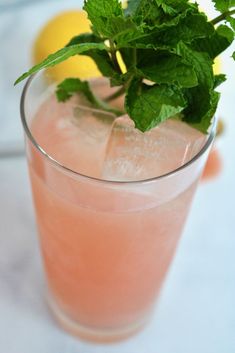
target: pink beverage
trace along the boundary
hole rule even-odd
[[[28,95],[23,96],[23,122],[28,136],[27,147],[29,166],[37,220],[49,292],[49,301],[56,316],[65,328],[76,334],[90,339],[105,340],[121,338],[136,331],[148,320],[160,291],[179,241],[196,187],[206,161],[214,135],[207,137],[182,122],[171,119],[152,130],[144,134],[134,129],[131,121],[126,117],[115,119],[113,115],[83,107],[79,97],[74,98],[65,104],[58,103],[52,93],[44,94],[39,105],[39,97],[44,89],[37,82],[37,77],[28,86]],[[36,102],[32,110],[32,96],[38,96]]]

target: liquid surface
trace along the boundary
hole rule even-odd
[[[41,106],[32,125],[32,132],[39,145],[53,158],[68,168],[85,175],[107,180],[124,181],[134,181],[152,178],[169,173],[191,160],[200,150],[205,143],[206,136],[184,123],[176,120],[168,120],[149,132],[143,133],[134,128],[133,122],[126,116],[117,119],[114,115],[79,106],[79,98],[74,98],[65,104],[58,103],[53,95]]]

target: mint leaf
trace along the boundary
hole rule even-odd
[[[234,18],[231,16],[227,16],[226,19],[230,24],[234,31],[235,31],[235,18]]]
[[[227,26],[225,25],[220,25],[215,31],[213,35],[209,37],[201,39],[198,39],[193,42],[192,46],[194,50],[203,52],[208,53],[211,58],[214,59],[225,50],[230,46],[233,41],[234,37],[233,31]]]
[[[168,4],[163,0],[156,0],[156,1],[159,7],[160,5],[161,7],[164,12],[165,13],[171,16],[173,16],[178,13],[177,12],[174,8],[175,7],[173,7]]]
[[[179,113],[186,107],[186,102],[182,95],[181,91],[176,86],[160,85],[148,86],[139,82],[139,81],[134,80],[130,86],[126,97],[125,106],[127,111],[134,122],[136,127],[143,132],[149,130],[164,121],[178,113]]]
[[[142,73],[143,77],[148,79],[159,84],[167,83],[168,84],[175,84],[181,87],[193,87],[198,84],[198,80],[195,72],[193,66],[183,61],[182,57],[178,56],[174,54],[166,53],[159,53],[161,54],[156,54],[152,57],[148,57],[145,62],[141,62],[138,67],[140,73]]]
[[[95,25],[97,21],[100,23],[100,18],[109,18],[113,16],[118,16],[123,14],[123,11],[121,1],[115,0],[108,0],[110,1],[104,0],[85,0],[84,3],[84,9],[87,13],[92,23],[92,25]]]
[[[76,78],[67,78],[58,85],[57,88],[56,92],[57,98],[59,102],[64,102],[71,98],[74,94],[78,93],[82,96],[87,100],[87,103],[90,103],[93,108],[104,110],[108,112],[114,113],[115,115],[119,116],[123,114],[124,113],[110,106],[104,102],[94,95],[92,91],[88,82],[86,81],[81,81],[80,79]]]
[[[125,34],[131,31],[137,31],[136,25],[131,18],[124,16],[124,12],[122,8],[121,3],[117,0],[113,0],[109,1],[105,0],[88,0],[85,2],[84,9],[87,11],[89,19],[91,20],[96,33],[104,38],[114,41],[118,41],[118,36],[125,36]]]
[[[191,63],[191,64],[194,68],[199,84],[204,86],[208,88],[209,89],[213,88],[214,83],[213,74],[213,62],[209,55],[205,53],[199,52],[193,50],[182,42],[179,42],[176,49],[177,50],[177,54],[181,56],[185,59],[186,62]]]
[[[215,4],[215,8],[219,11],[223,13],[224,12],[228,11],[230,8],[235,6],[235,0],[213,0],[214,4]]]
[[[164,13],[162,9],[158,6],[157,5],[155,0],[137,0],[135,5],[132,3],[135,1],[130,1],[128,7],[132,9],[132,16],[135,21],[140,25],[142,24],[140,23],[145,23],[146,25],[153,26],[159,24],[162,19],[163,21],[164,15]]]
[[[85,44],[72,45],[68,47],[66,47],[60,50],[55,53],[48,56],[45,60],[31,68],[30,70],[22,75],[16,80],[15,85],[31,75],[43,69],[54,66],[66,60],[70,57],[94,49],[105,50],[109,49],[102,43],[83,43]]]
[[[234,33],[228,26],[224,25],[220,25],[217,29],[217,33],[221,36],[225,37],[228,41],[228,42],[232,43],[234,39]]]
[[[99,37],[92,33],[83,33],[73,37],[66,46],[67,47],[79,44],[96,43],[103,43],[103,39]],[[86,55],[88,54],[83,54]]]
[[[207,134],[208,130],[211,125],[212,118],[213,118],[217,109],[218,103],[220,98],[220,94],[216,91],[212,91],[208,97],[207,92],[203,92],[203,90],[196,90],[198,91],[194,91],[194,106],[196,109],[196,111],[189,110],[184,116],[183,122],[184,121],[190,124],[191,126],[205,134]],[[200,120],[198,119],[197,118],[197,112],[199,116],[202,116]]]
[[[196,125],[197,124],[199,130],[205,133],[208,131],[204,129],[204,125],[203,118],[206,116],[210,109],[210,105],[211,97],[210,90],[206,87],[202,85],[199,85],[196,87],[185,90],[185,97],[187,101],[187,106],[183,113],[183,121],[187,122],[187,123]],[[210,120],[213,119],[211,115]],[[201,123],[203,126],[200,128]]]
[[[57,97],[60,102],[64,102],[71,98],[72,97],[74,93],[82,93],[88,100],[90,102],[94,104],[95,102],[94,96],[90,89],[89,85],[87,81],[81,81],[80,79],[76,78],[67,78],[57,86],[57,90],[56,93]]]
[[[140,0],[134,1],[136,0],[130,0],[128,6],[129,12],[132,16],[139,24],[144,23],[150,27],[164,25],[172,21],[178,21],[179,18],[184,17],[187,12],[198,12],[198,5],[196,4],[189,3],[188,0]]]
[[[83,9],[87,12],[89,20],[91,21],[96,33],[97,32],[104,37],[108,37],[116,32],[113,27],[118,26],[117,22],[120,21],[119,26],[121,22],[124,27],[125,20],[121,2],[117,0],[85,0]],[[115,19],[118,21],[114,24]]]
[[[177,26],[170,28],[164,32],[160,34],[158,40],[164,44],[170,45],[174,45],[181,41],[189,44],[194,40],[198,38],[204,38],[213,34],[215,28],[211,24],[207,22],[207,18],[202,14],[189,14],[185,18],[181,20]]]
[[[188,0],[156,0],[156,3],[163,9],[164,13],[169,15],[172,16],[176,15],[176,14],[184,12],[185,10],[189,8],[190,4],[189,6]],[[193,7],[196,5],[192,4],[190,5]]]
[[[232,56],[232,57],[235,61],[235,51]]]
[[[198,86],[185,90],[184,95],[187,101],[187,106],[183,113],[184,115],[183,120],[190,124],[192,124],[199,130],[204,133],[207,133],[208,128],[213,117],[212,113],[216,103],[214,91],[213,92],[214,87],[213,62],[210,58],[208,54],[200,52],[195,51],[181,42],[177,47],[178,54],[182,55],[186,60],[190,61],[193,66],[198,79]]]
[[[218,87],[220,85],[226,81],[226,79],[227,79],[225,74],[218,74],[220,75],[215,75],[214,80],[214,89]]]
[[[135,32],[138,31],[137,27],[131,19],[127,18],[118,17],[114,17],[108,22],[109,24],[109,38],[113,39],[114,41],[118,41],[118,37],[122,36],[131,31]]]

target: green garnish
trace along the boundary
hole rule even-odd
[[[60,102],[64,102],[71,98],[74,94],[80,92],[84,97],[91,105],[94,108],[107,111],[114,114],[118,116],[123,114],[123,112],[109,106],[108,104],[97,97],[94,94],[90,88],[89,83],[86,81],[81,81],[80,79],[76,78],[70,78],[66,79],[57,86],[56,94],[58,99]]]
[[[213,65],[215,58],[231,45],[234,39],[235,23],[235,0],[213,0],[215,7],[221,14],[210,22],[206,15],[198,9],[198,5],[185,0],[129,0],[127,9],[123,9],[120,0],[85,0],[84,9],[87,13],[92,25],[92,33],[79,35],[71,40],[66,47],[51,55],[41,63],[35,66],[21,76],[16,82],[17,83],[40,70],[57,64],[75,55],[86,55],[92,58],[103,75],[110,79],[111,86],[119,86],[118,91],[103,102],[93,94],[87,81],[83,82],[78,79],[66,79],[58,86],[57,97],[59,101],[65,101],[78,92],[82,93],[94,107],[113,112],[117,115],[123,114],[109,107],[108,102],[125,93],[125,109],[139,130],[146,131],[156,126],[167,119],[180,113],[181,119],[206,134],[218,104],[220,95],[215,89],[226,80],[225,75],[214,75],[213,70]],[[126,71],[122,73],[117,56],[119,52],[126,67]]]

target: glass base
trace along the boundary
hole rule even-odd
[[[127,339],[132,336],[136,334],[144,328],[150,320],[150,315],[144,316],[146,317],[140,321],[142,322],[136,322],[130,325],[116,329],[112,329],[110,328],[106,329],[92,328],[82,325],[74,321],[67,316],[58,306],[52,298],[48,294],[47,300],[50,310],[51,308],[52,313],[56,320],[63,329],[74,336],[78,337],[83,340],[98,343],[110,343]]]

